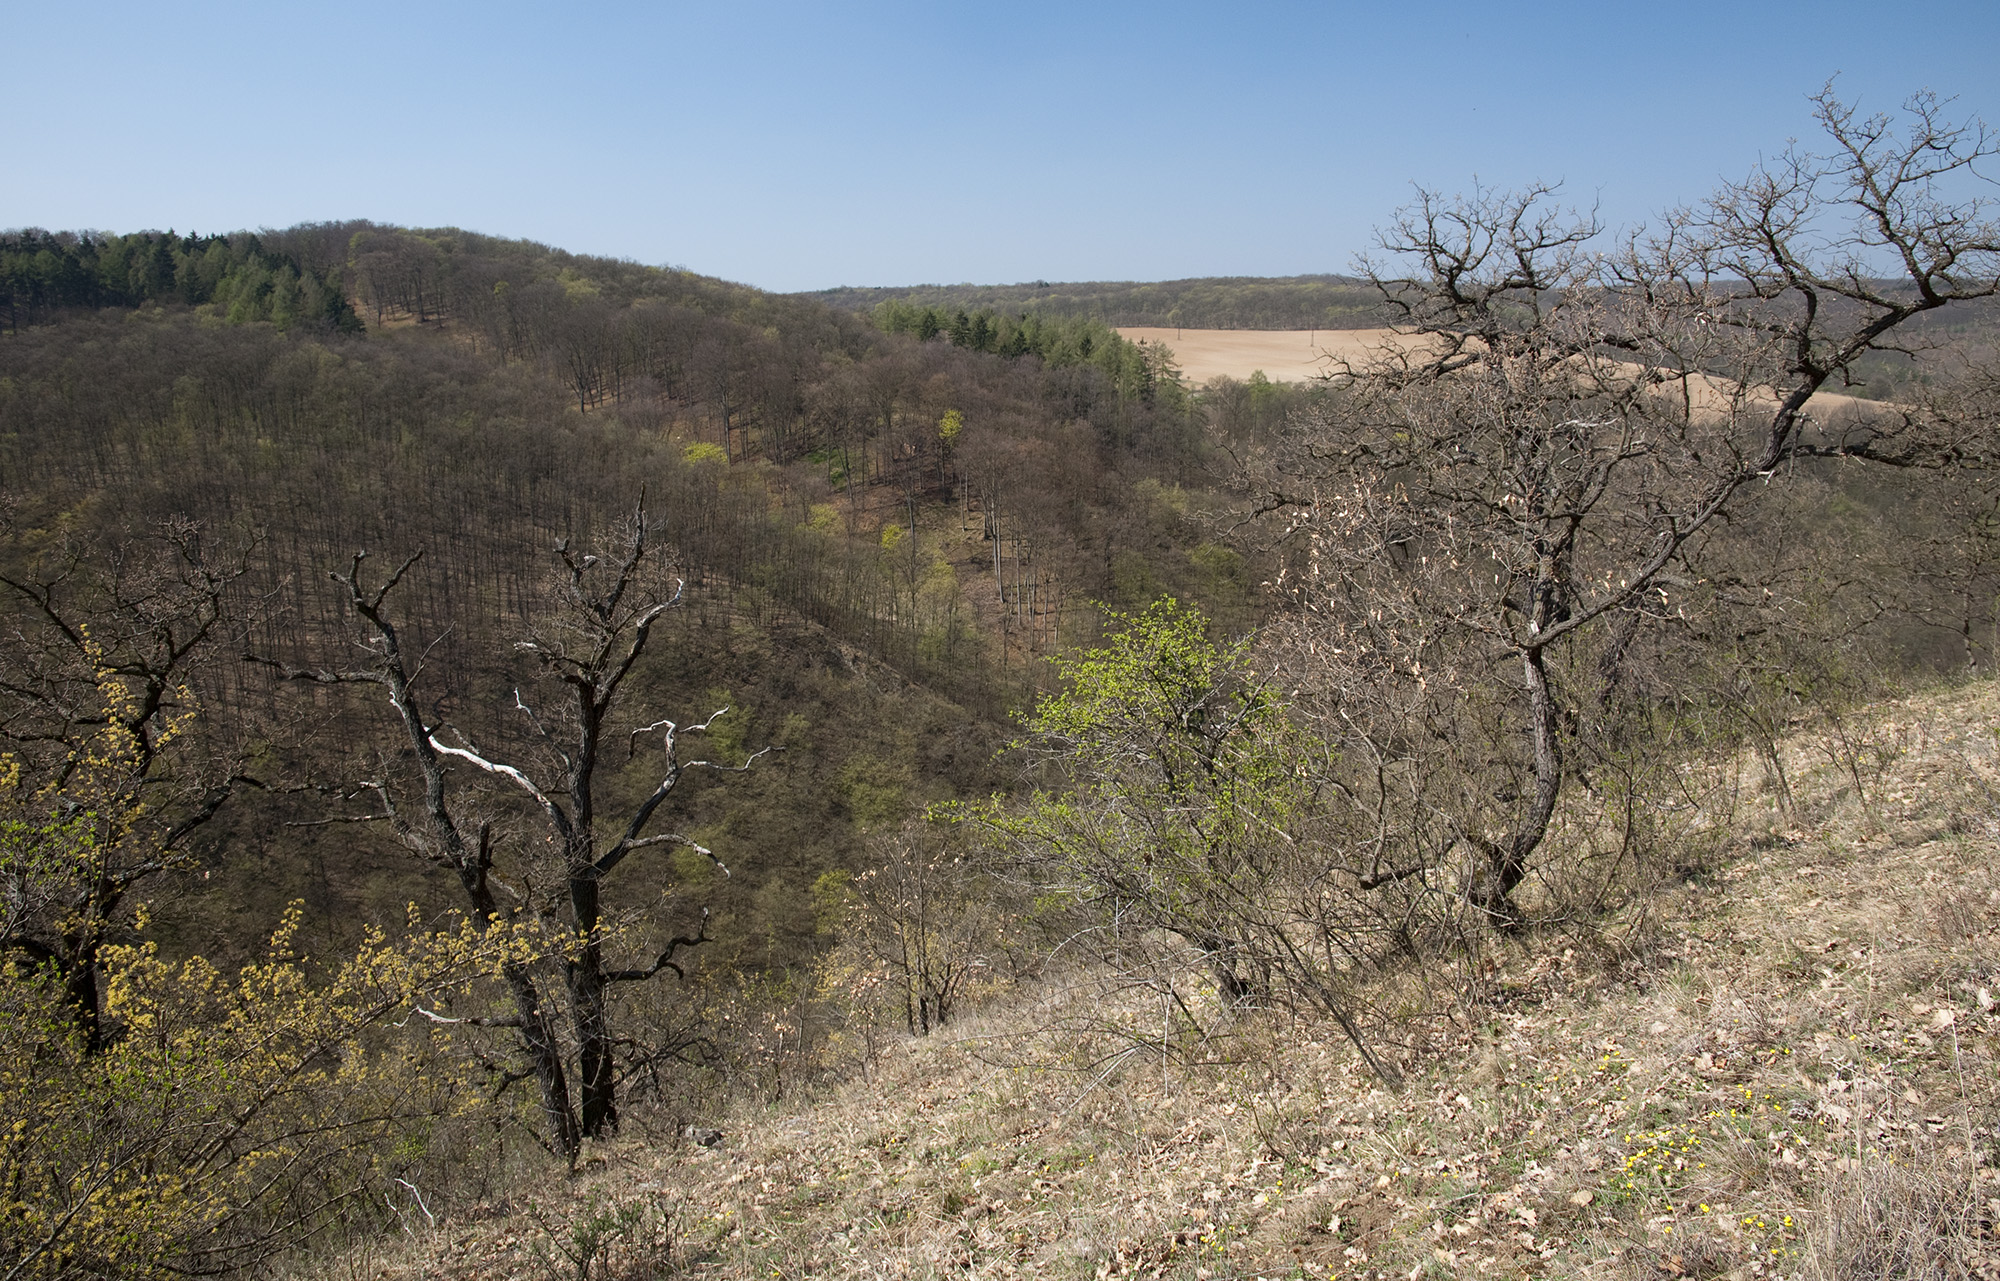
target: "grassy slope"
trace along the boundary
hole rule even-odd
[[[1786,749],[1794,809],[1780,812],[1768,786],[1741,807],[1726,864],[1693,882],[1676,882],[1587,937],[1549,938],[1497,958],[1481,999],[1440,1030],[1398,1097],[1375,1086],[1326,1028],[1269,1027],[1246,1032],[1228,1064],[1191,1069],[1133,1055],[1113,1077],[1062,1069],[1061,1028],[1090,992],[1035,991],[928,1040],[894,1044],[861,1076],[811,1099],[715,1118],[727,1137],[712,1150],[677,1137],[629,1135],[576,1178],[513,1193],[514,1213],[470,1214],[367,1266],[387,1276],[545,1276],[578,1224],[623,1205],[633,1228],[608,1254],[611,1275],[788,1276],[1871,1276],[1900,1275],[1885,1250],[1936,1256],[1907,1275],[1996,1275],[2000,1169],[1991,1168],[2000,1113],[2000,1011],[1988,1012],[2000,987],[2000,752],[2000,686],[1986,685],[1888,707],[1860,730],[1800,732]]]

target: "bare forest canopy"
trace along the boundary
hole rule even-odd
[[[1363,280],[1337,275],[1305,275],[1293,277],[1210,277],[1157,282],[1035,282],[1011,285],[926,285],[897,288],[839,288],[803,295],[848,310],[871,312],[887,303],[935,311],[949,320],[959,313],[1006,318],[1034,317],[1043,320],[1094,320],[1108,327],[1168,327],[1246,329],[1372,328],[1385,322],[1380,295]]]
[[[1091,326],[1049,325],[1038,332],[1084,338],[1003,357],[884,331],[850,312],[699,276],[451,230],[330,223],[222,237],[22,233],[4,241],[15,310],[0,344],[0,475],[5,477],[5,572],[83,610],[103,605],[103,576],[170,522],[190,522],[206,557],[242,565],[225,601],[231,623],[190,657],[204,719],[263,758],[255,773],[335,792],[249,791],[208,828],[198,858],[229,874],[173,888],[188,901],[158,919],[170,937],[255,936],[291,896],[308,899],[307,929],[333,937],[433,893],[391,841],[312,824],[376,746],[369,712],[284,689],[242,652],[301,665],[348,653],[354,620],[326,578],[360,548],[392,561],[422,550],[394,602],[427,651],[430,692],[485,741],[519,746],[506,692],[518,678],[510,646],[542,617],[557,542],[588,546],[644,501],[688,583],[684,607],[659,624],[670,639],[640,674],[648,692],[687,716],[728,705],[731,743],[784,746],[782,761],[725,789],[694,780],[675,801],[739,873],[713,885],[718,955],[755,966],[797,955],[815,936],[810,884],[827,870],[860,865],[864,835],[941,799],[989,790],[1006,712],[1051,678],[1040,656],[1096,634],[1095,600],[1134,606],[1171,591],[1242,627],[1258,610],[1251,570],[1198,520],[1204,430],[1188,392],[1132,345]],[[249,284],[265,278],[337,286],[340,308],[285,310]],[[1269,388],[1226,411],[1236,431],[1273,423],[1291,401]]]
[[[0,239],[9,321],[0,343],[0,455],[7,573],[81,612],[105,607],[108,576],[171,522],[197,529],[203,556],[240,565],[228,588],[229,642],[214,638],[188,656],[204,717],[265,758],[258,775],[312,779],[313,792],[251,792],[221,812],[199,854],[233,874],[172,889],[187,900],[161,927],[190,941],[237,917],[260,925],[300,893],[329,939],[427,891],[394,842],[317,826],[334,780],[359,778],[375,742],[356,708],[290,693],[242,653],[303,665],[347,652],[355,621],[324,577],[361,548],[392,559],[423,551],[396,599],[427,653],[434,698],[491,742],[517,743],[507,691],[519,676],[510,647],[547,610],[552,548],[589,545],[644,501],[690,585],[664,651],[641,672],[648,691],[688,715],[729,704],[732,742],[785,745],[784,764],[726,788],[692,782],[675,802],[696,830],[730,838],[741,875],[712,885],[720,954],[752,968],[799,955],[816,934],[809,886],[822,873],[863,866],[868,834],[939,801],[990,790],[1008,715],[1053,679],[1042,659],[1098,637],[1101,605],[1132,610],[1166,594],[1201,607],[1225,635],[1245,632],[1273,609],[1271,547],[1224,532],[1234,468],[1270,449],[1299,412],[1323,408],[1329,389],[1225,381],[1191,392],[1158,349],[1134,347],[1090,315],[967,313],[890,299],[867,314],[701,276],[461,231],[343,222],[220,236],[22,232]],[[1338,277],[1036,290],[1051,297],[1360,299],[1373,288]],[[1903,632],[1914,655],[1948,632],[1968,657],[1987,649],[1968,610],[1925,607]],[[1870,529],[1896,491],[1849,487],[1845,520]]]

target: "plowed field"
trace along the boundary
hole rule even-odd
[[[1394,337],[1389,329],[1322,330],[1235,330],[1136,327],[1117,330],[1128,340],[1160,342],[1171,348],[1190,384],[1198,386],[1221,374],[1241,381],[1258,369],[1273,381],[1301,381],[1321,375],[1337,359],[1356,357]]]

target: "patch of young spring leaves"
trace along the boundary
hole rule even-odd
[[[108,946],[100,955],[108,1044],[90,1053],[55,974],[15,962],[0,974],[0,1201],[0,1263],[20,1278],[96,1275],[146,1276],[239,1266],[306,1234],[354,1188],[375,1184],[397,1137],[418,1133],[430,1121],[482,1105],[469,1064],[443,1051],[444,1025],[417,1012],[468,996],[504,962],[532,953],[539,944],[517,927],[469,922],[392,941],[373,931],[353,953],[323,970],[295,951],[303,910],[295,903],[273,935],[266,959],[228,974],[198,956],[175,963],[149,942]]]

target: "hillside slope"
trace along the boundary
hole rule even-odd
[[[1642,896],[1617,917],[1497,953],[1410,1061],[1407,1087],[1392,1096],[1367,1075],[1328,1028],[1246,1024],[1198,1066],[1115,1036],[1120,1013],[1143,1017],[1146,999],[1097,974],[1025,991],[940,1035],[891,1045],[851,1078],[814,1096],[700,1119],[723,1133],[706,1149],[673,1132],[629,1133],[572,1181],[516,1189],[432,1227],[411,1211],[413,1243],[359,1263],[384,1276],[1046,1277],[1795,1276],[2000,1276],[2000,1174],[1995,1155],[2000,1093],[1999,685],[1983,684],[1798,731],[1778,756],[1784,779],[1748,757],[1729,767],[1742,784],[1721,864]]]

